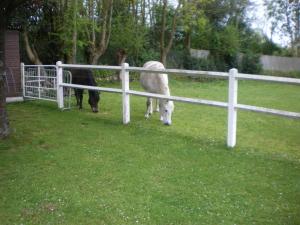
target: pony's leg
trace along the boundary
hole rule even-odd
[[[146,102],[147,107],[146,114],[145,113],[145,118],[149,118],[149,116],[153,113],[152,102],[152,98],[147,98],[147,104]]]
[[[163,101],[165,100],[160,99],[156,101],[158,101],[160,116],[160,120],[163,121],[163,115],[164,109],[163,108],[164,106]]]
[[[150,115],[153,114],[153,103],[152,98],[149,98],[150,101],[149,112]]]
[[[159,112],[160,111],[159,108],[159,101],[156,97],[155,102],[155,112]]]
[[[82,109],[82,105],[83,95],[83,90],[81,89],[78,90],[79,100],[79,109]]]
[[[79,90],[78,89],[74,89],[76,100],[76,105],[79,106]]]

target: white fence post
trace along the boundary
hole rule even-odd
[[[229,72],[229,78],[228,97],[228,121],[227,140],[227,146],[231,148],[235,147],[236,143],[236,139],[237,121],[237,111],[236,104],[237,106],[238,88],[238,80],[236,77],[237,73],[238,75],[238,70],[236,69],[231,69]]]
[[[63,71],[62,66],[61,68],[62,63],[63,62],[59,61],[56,63],[57,77],[57,98],[58,106],[61,110],[62,109],[64,108],[64,104],[63,87],[61,85],[63,82]]]
[[[122,95],[123,113],[123,124],[128,124],[130,121],[130,95],[126,92],[129,91],[129,73],[126,69],[129,67],[128,63],[124,63],[123,62],[121,71],[122,87]]]
[[[23,96],[24,98],[26,93],[25,86],[25,67],[24,63],[21,63],[21,72],[22,84],[22,88]]]

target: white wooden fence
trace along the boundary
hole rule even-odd
[[[84,65],[63,64],[59,61],[56,65],[57,71],[57,101],[60,109],[64,109],[64,102],[63,87],[88,89],[89,90],[95,90],[107,92],[113,92],[122,94],[123,116],[123,123],[127,125],[130,121],[130,95],[134,95],[162,99],[166,99],[175,101],[214,106],[223,108],[227,108],[228,112],[227,139],[227,146],[233,148],[236,144],[237,114],[237,109],[271,114],[300,119],[300,113],[267,108],[248,105],[238,104],[238,80],[256,80],[276,82],[291,84],[300,84],[300,79],[267,76],[247,74],[241,74],[235,69],[231,69],[228,73],[222,72],[199,71],[181,70],[173,69],[157,70],[147,69],[139,67],[131,67],[126,63],[122,64],[122,66],[106,66]],[[229,80],[228,97],[228,102],[211,101],[211,100],[189,98],[174,96],[170,96],[130,90],[129,83],[129,72],[142,72],[163,73],[190,76],[209,76],[219,78],[225,78]],[[81,68],[98,69],[120,71],[122,82],[122,89],[89,86],[64,83],[63,80],[63,68]]]

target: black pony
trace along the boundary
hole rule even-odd
[[[92,86],[97,86],[97,84],[90,69],[73,69],[71,70],[72,76],[72,83],[74,84]],[[89,90],[89,96],[88,103],[89,103],[91,107],[93,112],[98,112],[98,103],[100,99],[99,92],[100,91],[97,91]],[[79,106],[79,109],[82,109],[83,89],[74,88],[76,98],[77,102],[77,106]]]

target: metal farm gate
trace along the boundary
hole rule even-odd
[[[50,101],[57,102],[57,73],[56,66],[50,65],[24,65],[22,62],[21,69],[23,77],[23,97],[29,99],[37,99]],[[71,88],[64,88],[63,92],[64,92],[65,109],[69,109],[71,102]],[[63,79],[65,83],[72,83],[72,76],[70,71],[64,70],[63,73]]]

